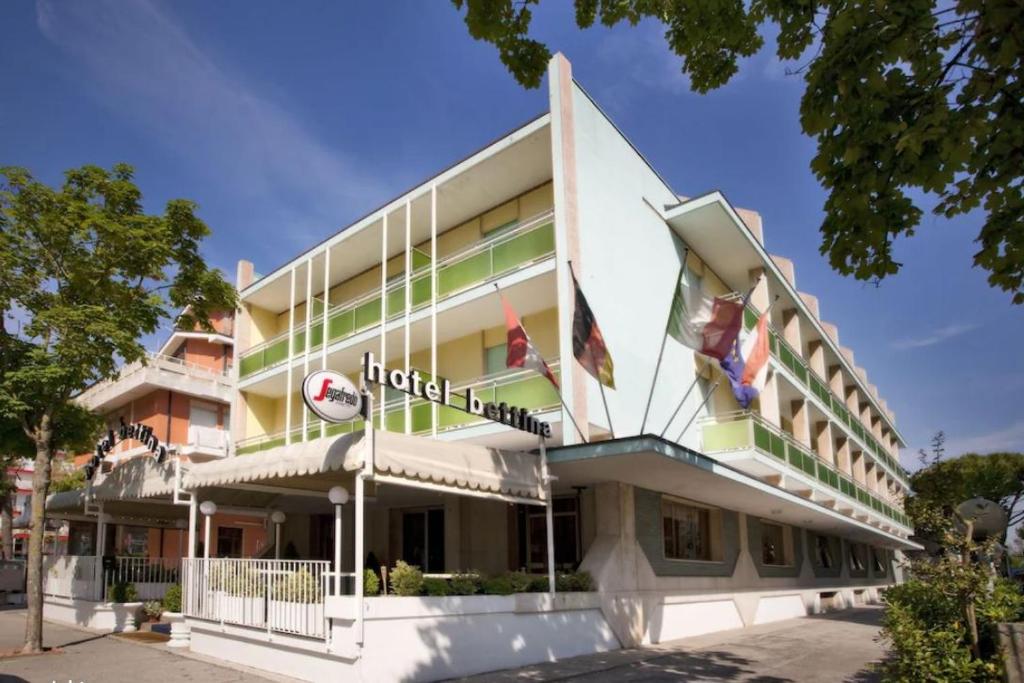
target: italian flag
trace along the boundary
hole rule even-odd
[[[531,369],[546,377],[554,386],[557,391],[560,387],[557,380],[547,364],[529,338],[516,313],[502,294],[500,297],[504,312],[507,331],[507,352],[506,367],[511,368],[518,368]]]

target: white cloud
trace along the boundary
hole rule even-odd
[[[1011,451],[1024,452],[1024,420],[1018,420],[1001,429],[971,436],[950,438],[945,445],[946,454],[959,455],[965,453],[986,453]]]
[[[244,208],[244,212],[281,227],[278,237],[291,237],[297,245],[309,243],[310,236],[338,226],[342,215],[349,215],[352,208],[369,206],[384,195],[379,183],[359,172],[357,162],[323,145],[285,107],[246,83],[246,78],[199,46],[182,26],[151,0],[71,2],[37,1],[37,22],[47,39],[69,54],[86,76],[74,74],[117,115],[137,125],[179,155],[206,182],[215,182]]]
[[[932,346],[976,329],[979,325],[972,323],[954,323],[930,332],[920,337],[908,338],[896,341],[892,343],[893,348],[900,350],[914,349]]]

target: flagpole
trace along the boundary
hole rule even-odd
[[[604,385],[600,378],[600,371],[598,371],[598,377],[597,379],[601,396],[609,426],[609,430],[611,434],[611,438],[615,439],[614,429],[612,423],[604,389]],[[593,348],[592,346],[588,345],[592,364],[593,362],[595,368],[597,368],[596,359],[594,355]]]
[[[560,404],[565,411],[580,437],[584,443],[589,443],[589,441],[583,433],[570,409],[565,402],[561,392],[560,386],[556,386],[556,391]],[[501,289],[497,282],[493,283],[496,290],[500,298],[501,294]]]
[[[684,252],[682,264],[677,278],[669,311],[655,369],[651,384],[640,431],[639,433],[643,435],[649,413],[658,374],[659,373],[668,336],[668,328],[671,321],[675,300],[684,272],[689,249],[688,246]]]
[[[695,376],[684,395],[677,405],[670,418],[661,432],[659,436],[660,438],[664,438],[665,434],[677,415],[700,378],[700,374],[698,371]]]
[[[721,380],[716,380],[690,419],[683,428],[676,440],[678,444],[687,430],[696,418],[702,408],[707,404],[708,400],[712,397],[714,392],[720,384]]]

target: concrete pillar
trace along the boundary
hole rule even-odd
[[[859,410],[860,400],[859,393],[855,386],[852,385],[845,388],[845,393],[841,394],[845,399],[846,407],[855,418],[859,419],[860,408]]]
[[[858,416],[863,426],[870,432],[871,427],[870,406],[869,402],[860,402],[859,407]]]
[[[824,343],[820,340],[813,340],[808,342],[809,360],[808,358],[809,367],[824,381],[829,381],[829,377],[825,363]]]
[[[841,367],[838,363],[828,367],[828,373],[827,377],[830,388],[835,395],[846,401],[846,396],[845,381]]]
[[[749,286],[753,286],[756,281],[757,285],[753,290],[750,297],[750,304],[755,307],[758,311],[764,311],[768,308],[770,301],[770,295],[768,281],[768,276],[762,277],[765,273],[764,268],[756,268],[749,271]]]
[[[769,370],[769,375],[766,381],[764,389],[760,394],[758,399],[758,403],[760,414],[765,420],[777,428],[780,427],[780,416],[778,380],[773,371]]]
[[[815,440],[815,450],[819,458],[828,463],[834,465],[835,461],[833,447],[833,435],[830,422],[827,420],[815,422],[814,428]]]
[[[865,462],[865,457],[862,451],[856,450],[851,450],[851,469],[852,475],[856,483],[864,486],[866,481]]]
[[[793,433],[794,438],[800,443],[808,448],[811,448],[811,441],[810,426],[807,402],[801,399],[791,401]]]
[[[800,324],[800,318],[797,309],[787,309],[782,312],[783,320],[783,335],[786,342],[802,357],[803,351]]]
[[[852,476],[852,465],[850,443],[848,438],[844,436],[838,436],[835,440],[834,445],[835,449],[836,465],[839,470],[848,476]]]
[[[234,341],[233,345],[232,376],[237,380],[238,375],[240,354],[249,348],[251,344],[251,317],[245,305],[240,305],[235,312],[232,328]],[[235,391],[232,395],[231,418],[229,428],[231,432],[231,445],[246,437],[247,397],[243,392]],[[237,263],[236,276],[236,289],[240,291],[252,283],[255,277],[253,264],[249,261],[241,260]]]
[[[881,418],[876,415],[872,414],[871,419],[871,429],[872,433],[876,439],[880,441],[882,439]]]
[[[865,486],[870,492],[875,493],[877,492],[877,467],[874,461],[869,459],[865,459]]]

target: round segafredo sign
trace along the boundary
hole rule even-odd
[[[336,423],[351,420],[361,413],[362,397],[353,383],[342,374],[328,370],[319,370],[310,373],[304,380],[302,386],[302,396],[306,405],[312,412],[325,421]]]

